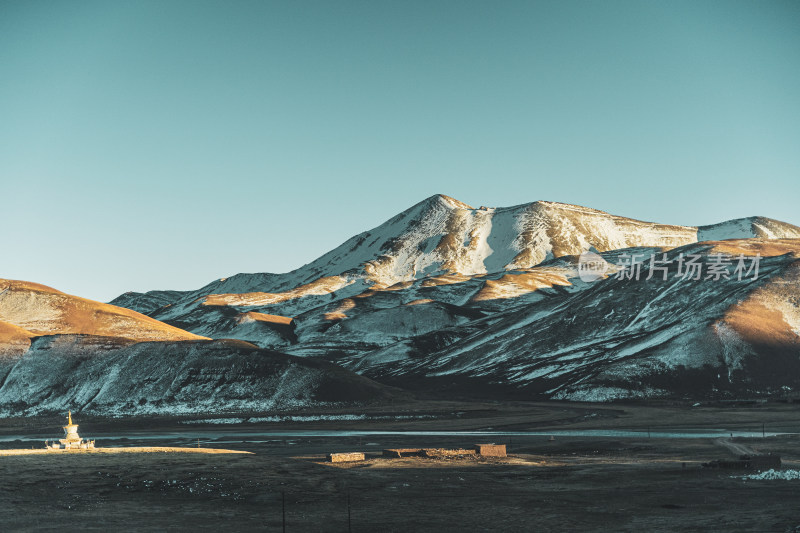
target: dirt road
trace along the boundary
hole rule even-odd
[[[743,444],[734,442],[727,438],[714,439],[714,442],[717,445],[723,447],[727,449],[733,454],[737,457],[743,455],[754,455],[758,453],[751,448]]]

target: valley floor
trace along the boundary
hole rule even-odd
[[[794,531],[800,524],[800,510],[795,503],[800,481],[741,479],[750,472],[700,468],[703,461],[735,457],[721,440],[782,456],[785,469],[800,469],[800,435],[744,438],[735,435],[747,431],[785,432],[800,432],[800,411],[794,405],[762,405],[738,407],[683,407],[631,405],[430,403],[395,410],[442,417],[426,419],[296,422],[246,424],[183,424],[171,419],[81,420],[81,434],[97,440],[98,446],[185,446],[194,441],[202,448],[224,448],[254,452],[250,454],[149,453],[128,454],[73,453],[0,456],[0,522],[4,531],[54,529],[68,523],[83,530],[163,531],[168,530],[281,531],[285,495],[286,531]],[[392,447],[465,447],[488,440],[470,435],[383,434],[340,436],[311,436],[297,431],[327,429],[374,431],[399,430],[508,431],[612,428],[643,430],[642,436],[626,438],[517,435],[491,439],[508,445],[510,457],[503,459],[381,459],[380,450]],[[35,440],[53,422],[41,418],[30,420],[5,420],[0,423],[0,448],[18,448]],[[646,428],[656,431],[716,428],[734,432],[734,438],[646,438]],[[323,454],[334,451],[366,451],[368,461],[345,465],[325,463]],[[29,435],[31,441],[19,441],[16,435]]]

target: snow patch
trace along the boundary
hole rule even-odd
[[[778,480],[793,481],[800,480],[800,471],[796,470],[777,470],[771,469],[760,473],[741,476],[731,476],[732,478],[736,478],[744,480]]]

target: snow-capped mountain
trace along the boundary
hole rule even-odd
[[[151,314],[155,305],[171,306],[215,294],[207,305],[268,305],[330,294],[354,285],[348,292],[356,294],[366,287],[385,287],[401,282],[448,274],[476,275],[532,267],[550,258],[579,254],[588,249],[606,251],[639,246],[672,248],[697,241],[755,237],[764,238],[800,238],[800,227],[763,217],[749,217],[701,227],[670,225],[639,221],[576,205],[540,201],[505,208],[473,207],[443,195],[434,195],[395,216],[379,226],[355,236],[311,263],[285,274],[240,274],[214,281],[196,291],[152,291],[145,294],[127,293],[110,302]],[[179,310],[159,311],[163,316],[173,317],[182,314]]]
[[[379,226],[354,237],[310,264],[285,274],[239,274],[212,282],[198,290],[127,293],[112,302],[145,312],[149,317],[199,336],[217,339],[238,339],[295,356],[323,358],[382,383],[420,389],[456,390],[460,393],[586,400],[649,396],[707,397],[742,394],[781,394],[800,386],[800,276],[800,227],[762,217],[750,217],[702,227],[667,225],[629,219],[574,205],[540,201],[507,208],[472,207],[440,194],[417,204]],[[600,254],[609,265],[605,276],[595,282],[582,280],[578,272],[579,254],[588,250]],[[730,269],[716,279],[684,279],[677,273],[687,257],[702,269],[719,270],[723,256]],[[10,346],[26,336],[27,322],[11,321],[4,331]],[[739,280],[732,272],[737,256],[742,264],[760,264],[759,274]],[[628,280],[625,273],[636,270],[646,277],[663,271],[670,279]],[[672,270],[657,266],[668,261]]]
[[[323,354],[330,338],[343,329],[349,337],[341,349],[350,354],[355,347],[378,347],[432,329],[455,325],[488,307],[507,308],[510,297],[539,298],[548,293],[535,291],[541,285],[553,287],[552,291],[571,291],[582,285],[566,279],[563,260],[587,250],[611,253],[627,249],[666,250],[704,240],[750,237],[771,238],[800,238],[800,228],[764,217],[745,218],[705,227],[680,226],[638,221],[579,206],[542,201],[505,208],[473,207],[443,195],[435,195],[409,208],[378,227],[355,236],[322,257],[287,274],[239,274],[210,283],[199,290],[184,292],[156,291],[144,294],[128,293],[111,302],[147,313],[153,317],[202,336],[240,338],[264,346],[317,355]],[[404,306],[416,299],[428,299],[459,308],[440,308],[419,327],[412,327],[400,337],[382,334],[371,324],[381,316],[380,327],[399,329],[385,311],[367,320],[361,308],[371,308],[373,301],[382,300],[385,306]],[[245,313],[254,312],[295,318],[297,336],[264,322],[253,323]],[[396,309],[401,324],[415,313],[430,313],[428,307]],[[363,297],[381,292],[380,299]],[[550,264],[549,271],[537,267]]]
[[[154,291],[145,296],[138,293],[127,293],[110,302],[166,319],[176,319],[188,311],[186,306],[199,298],[216,297],[202,302],[211,305],[269,305],[277,303],[292,302],[288,307],[296,314],[313,307],[331,292],[357,294],[368,287],[386,287],[400,282],[447,274],[474,275],[534,266],[549,258],[577,254],[589,248],[603,251],[636,246],[677,246],[697,241],[698,228],[642,222],[579,206],[549,202],[536,202],[505,208],[475,208],[444,195],[434,195],[404,211],[377,227],[356,236],[314,261],[286,274],[239,274],[218,280],[192,292]],[[152,310],[156,302],[169,307]],[[310,298],[307,304],[295,300]]]

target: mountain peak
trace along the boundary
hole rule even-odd
[[[452,197],[442,194],[434,194],[422,202],[425,203],[431,203],[436,202],[444,205],[449,208],[454,209],[461,209],[474,210],[474,207],[471,206]]]
[[[784,222],[761,216],[753,216],[730,220],[715,224],[698,227],[698,241],[721,240],[740,238],[763,238],[767,239],[786,238],[800,238],[800,227]]]

